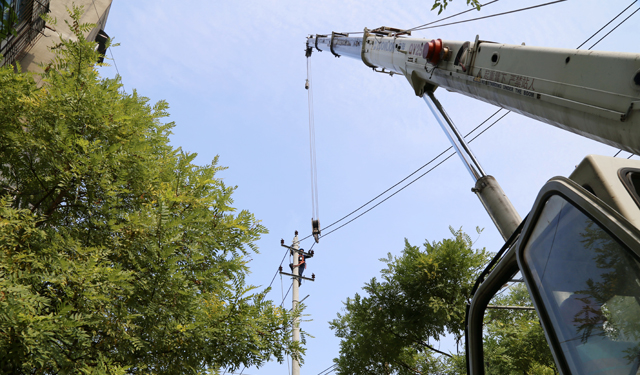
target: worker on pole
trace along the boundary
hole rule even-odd
[[[312,249],[309,253],[305,254],[304,251],[299,251],[298,254],[298,264],[297,262],[298,271],[297,275],[299,276],[303,276],[303,273],[306,268],[306,259],[308,258],[312,258],[314,253]],[[290,263],[289,266],[293,273],[294,264]],[[298,278],[298,284],[300,287],[301,283],[301,278]],[[292,256],[293,255],[293,251],[291,251]]]

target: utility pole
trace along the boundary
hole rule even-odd
[[[302,276],[299,276],[299,259],[301,255],[306,258],[311,258],[314,254],[313,249],[306,253],[299,246],[298,231],[296,231],[291,246],[285,245],[283,238],[281,241],[281,246],[288,248],[293,256],[292,273],[283,272],[281,265],[279,271],[281,275],[292,276],[292,311],[295,311],[300,303],[299,298],[299,287],[302,279],[310,281],[315,281],[315,274],[310,278]],[[295,316],[292,326],[292,338],[294,342],[300,342],[300,335],[299,318]],[[300,366],[299,361],[292,356],[292,375],[300,375]]]
[[[294,277],[292,279],[292,312],[297,309],[299,301],[299,280],[297,277],[299,273],[298,271],[299,259],[298,253],[299,249],[298,231],[295,231],[295,235],[293,239],[292,248],[294,249],[293,256],[293,273]],[[296,315],[293,322],[293,342],[300,342],[300,336],[299,319]],[[292,375],[300,375],[300,365],[298,359],[292,357]]]

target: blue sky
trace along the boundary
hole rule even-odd
[[[222,1],[114,0],[105,31],[121,46],[112,49],[115,65],[101,70],[102,76],[114,76],[117,68],[128,93],[135,89],[153,102],[164,99],[170,104],[171,121],[177,122],[171,144],[199,154],[195,162],[205,164],[220,154],[220,164],[229,168],[218,175],[229,185],[237,185],[235,207],[252,211],[271,232],[259,241],[260,253],[251,260],[250,284],[268,286],[284,254],[280,239],[290,242],[296,229],[305,237],[311,230],[311,209],[308,120],[304,45],[307,34],[354,31],[381,26],[409,28],[438,19],[437,12],[430,12],[432,0],[409,0],[393,3],[376,0],[330,1],[252,0]],[[360,61],[332,56],[328,51],[312,55],[320,220],[325,226],[353,210],[423,165],[450,145],[426,106],[403,77],[375,74]],[[331,365],[340,345],[328,326],[345,301],[380,271],[386,253],[400,254],[406,237],[414,245],[450,237],[449,227],[462,228],[474,237],[476,225],[485,229],[475,245],[497,252],[503,241],[471,189],[473,182],[456,156],[397,195],[350,224],[320,240],[306,273],[316,273],[316,281],[303,284],[299,296],[310,295],[306,302],[310,321],[302,325],[311,335],[302,374],[317,374]],[[496,177],[523,218],[546,180],[557,175],[567,176],[586,154],[614,155],[617,150],[515,114],[510,114],[470,145],[486,172]],[[571,0],[559,4],[515,14],[415,33],[414,37],[473,41],[477,33],[481,39],[503,43],[565,48],[575,48],[632,2],[620,1]],[[435,93],[464,134],[497,110],[492,106],[440,89]],[[597,45],[596,50],[639,52],[640,48],[637,14]],[[529,0],[502,0],[476,12],[466,13],[460,20],[540,4]],[[289,366],[272,362],[261,368],[247,368],[243,374],[286,374]],[[270,297],[279,304],[291,281],[276,277]],[[441,18],[465,9],[465,0],[454,1]],[[440,348],[452,350],[452,345],[445,341]],[[307,249],[312,245],[309,239],[301,245]]]

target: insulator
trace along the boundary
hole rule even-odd
[[[284,239],[281,239],[281,245],[284,245]]]
[[[312,279],[315,279],[315,273],[312,273]]]

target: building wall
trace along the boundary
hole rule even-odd
[[[19,60],[21,66],[23,70],[37,73],[42,71],[38,64],[50,62],[55,55],[48,49],[59,42],[59,35],[66,39],[71,39],[75,37],[69,30],[64,20],[69,20],[69,16],[67,12],[67,7],[71,8],[72,4],[79,6],[83,6],[83,14],[80,20],[81,23],[92,23],[97,25],[86,35],[88,40],[94,40],[97,34],[100,30],[105,28],[112,0],[50,0],[50,16],[57,20],[57,25],[53,25],[47,24],[43,30],[43,34],[36,42]]]

